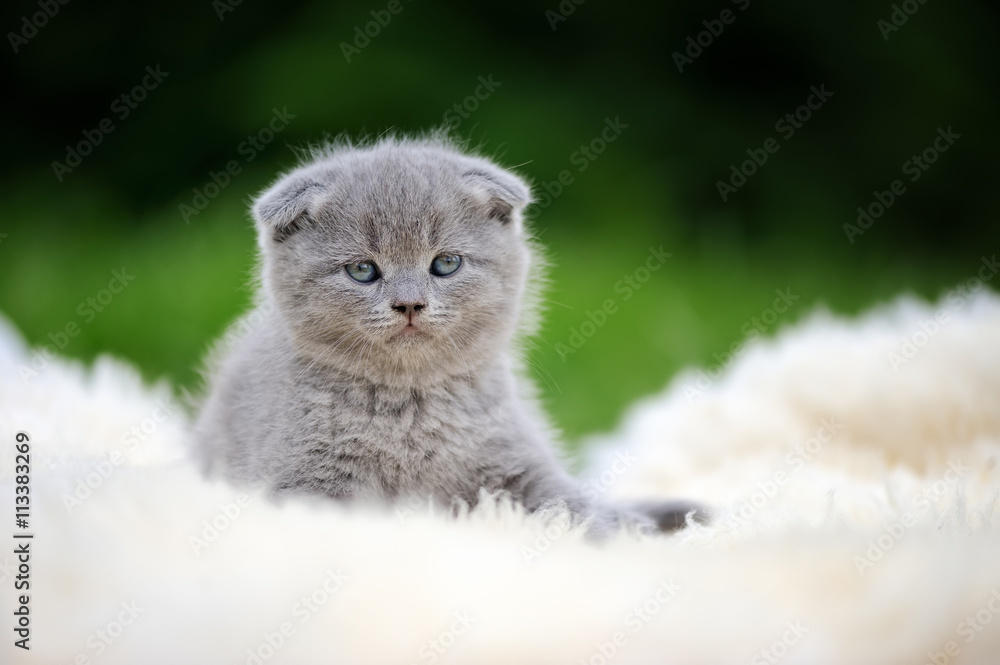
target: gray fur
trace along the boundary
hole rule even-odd
[[[465,155],[444,139],[386,139],[364,146],[335,145],[313,153],[311,161],[281,178],[258,198],[253,208],[262,260],[258,305],[242,326],[247,333],[218,358],[209,375],[210,391],[195,428],[209,468],[237,481],[265,483],[275,490],[320,493],[340,499],[424,497],[447,505],[458,501],[474,505],[481,489],[507,492],[531,511],[560,502],[596,533],[606,533],[629,521],[646,528],[663,521],[664,503],[657,513],[592,501],[566,471],[550,444],[554,437],[521,370],[517,341],[533,329],[542,260],[523,223],[522,214],[531,199],[529,186],[517,176],[480,157]],[[346,264],[373,260],[383,276],[369,284],[356,283],[345,271]],[[440,254],[459,254],[464,262],[454,275],[439,278],[428,271],[433,259]],[[676,505],[667,509],[677,524],[690,506]]]

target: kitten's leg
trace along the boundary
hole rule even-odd
[[[692,517],[693,521],[702,524],[710,523],[711,515],[707,508],[699,504],[683,500],[644,500],[623,504],[652,519],[660,531],[667,532],[682,528],[686,525],[688,514]]]
[[[550,463],[533,463],[531,468],[506,477],[501,488],[509,492],[531,512],[555,505],[564,505],[574,518],[574,523],[588,523],[588,535],[599,539],[612,535],[625,527],[632,527],[644,532],[654,532],[658,527],[655,518],[626,505],[618,505],[598,500],[587,495],[582,486],[554,461]]]
[[[589,521],[588,533],[599,538],[611,535],[624,527],[632,527],[647,533],[658,531],[669,532],[685,526],[687,515],[692,514],[695,521],[705,524],[709,518],[709,512],[700,505],[681,500],[667,501],[648,500],[639,502],[611,502],[587,496],[582,486],[557,464],[536,464],[531,472],[523,472],[508,478],[503,486],[531,512],[558,502],[563,503],[580,522]]]

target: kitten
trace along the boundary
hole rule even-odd
[[[210,391],[195,429],[210,469],[220,469],[233,480],[264,482],[278,492],[303,491],[343,499],[395,499],[419,497],[445,504],[475,504],[481,489],[507,492],[530,511],[561,502],[595,534],[606,534],[625,524],[669,529],[683,525],[691,504],[663,503],[641,508],[593,501],[565,470],[550,444],[554,437],[520,368],[517,340],[533,330],[541,260],[521,217],[532,196],[524,180],[482,158],[464,154],[446,139],[386,139],[365,146],[335,145],[313,154],[313,160],[280,178],[253,205],[262,261],[261,288],[245,334],[210,373]]]

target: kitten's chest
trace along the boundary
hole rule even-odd
[[[444,488],[455,491],[464,483],[470,482],[488,454],[488,444],[499,425],[497,404],[468,386],[418,390],[354,385],[332,392],[326,401],[321,432],[330,443],[330,453],[347,459],[390,493]]]

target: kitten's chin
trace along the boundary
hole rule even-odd
[[[423,326],[419,326],[407,325],[390,335],[386,341],[391,345],[402,345],[407,346],[419,343],[423,340],[426,340],[429,336]]]

